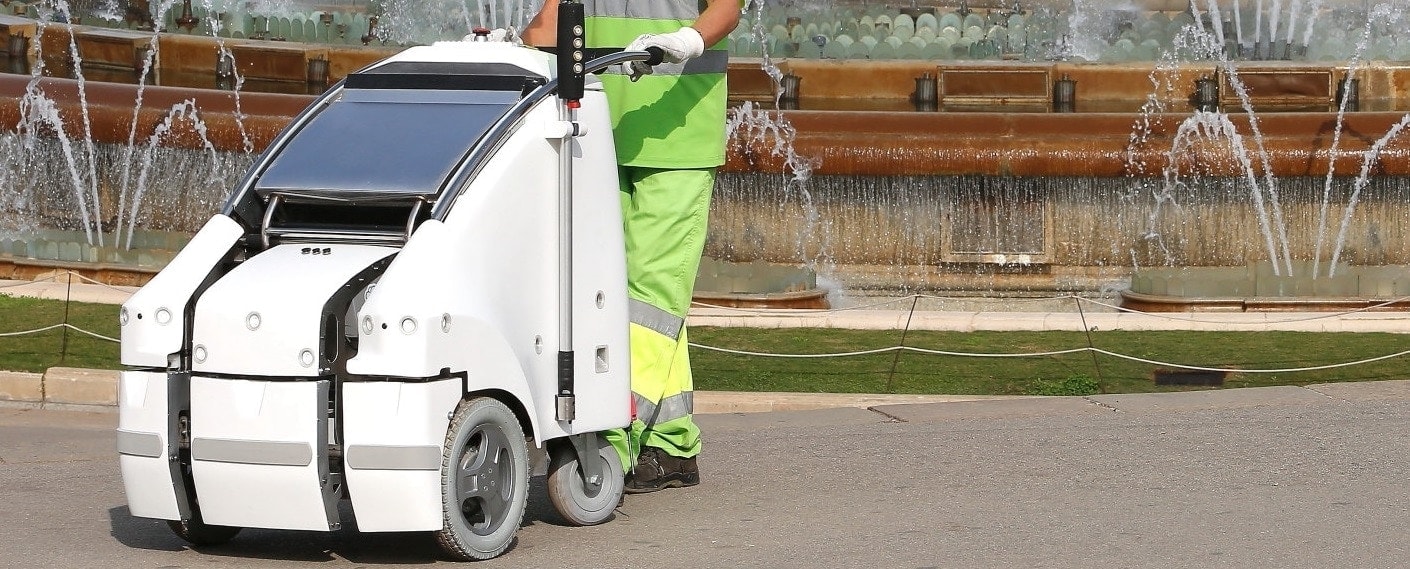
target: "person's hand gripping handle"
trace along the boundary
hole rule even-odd
[[[685,26],[676,31],[665,34],[644,34],[636,38],[626,47],[626,51],[648,51],[653,53],[652,60],[631,62],[631,75],[633,82],[643,75],[650,74],[655,65],[664,62],[680,64],[703,53],[705,48],[703,36],[691,26]],[[660,53],[659,59],[654,55]]]
[[[630,63],[629,77],[632,82],[636,81],[643,75],[651,73],[654,66],[658,65],[664,61],[665,51],[657,46],[651,46],[642,50],[650,54],[650,57],[644,60],[634,61]]]

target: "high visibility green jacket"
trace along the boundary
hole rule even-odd
[[[703,55],[680,64],[663,63],[633,84],[621,70],[609,70],[600,75],[609,102],[619,165],[670,169],[715,167],[723,164],[725,157],[725,112],[727,96],[725,74],[728,60],[727,39],[706,48]],[[701,0],[585,0],[586,37],[590,47],[624,47],[643,33],[661,34],[674,32],[694,22],[706,4]]]

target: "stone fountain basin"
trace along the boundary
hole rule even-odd
[[[812,270],[802,266],[755,261],[751,262],[731,262],[704,257],[696,281],[693,302],[698,305],[757,308],[825,309],[830,307],[826,290],[818,289],[816,273]]]
[[[132,247],[118,246],[112,233],[104,234],[104,245],[89,245],[82,231],[40,229],[26,232],[0,232],[0,279],[31,280],[58,270],[70,270],[86,277],[110,284],[134,286],[144,284],[167,264],[190,239],[190,234],[184,232],[139,230],[132,237]]]
[[[1311,263],[1295,261],[1292,274],[1274,275],[1271,263],[1261,262],[1244,267],[1167,267],[1139,269],[1132,275],[1130,288],[1121,292],[1122,307],[1147,312],[1224,311],[1281,311],[1410,310],[1410,265],[1386,265],[1370,266],[1339,264],[1333,276],[1326,276],[1325,263],[1318,278],[1311,277]]]

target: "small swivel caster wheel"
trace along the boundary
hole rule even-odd
[[[596,525],[607,521],[620,501],[624,490],[624,473],[618,453],[601,434],[590,434],[588,446],[592,455],[590,459],[599,461],[598,481],[585,481],[577,453],[568,439],[560,439],[551,444],[547,491],[551,502],[559,513],[568,523],[578,526]]]

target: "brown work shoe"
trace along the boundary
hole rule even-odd
[[[687,458],[675,457],[658,448],[652,447],[644,447],[639,455],[634,470],[626,475],[625,492],[631,494],[654,492],[666,488],[690,487],[699,484],[699,474],[695,457]]]

